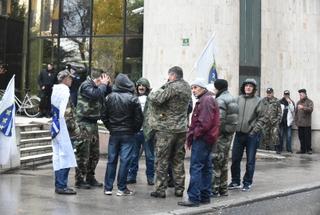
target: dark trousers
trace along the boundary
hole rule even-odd
[[[41,114],[44,115],[50,115],[51,113],[51,99],[52,91],[51,89],[49,90],[42,90],[39,95],[40,99],[39,108]]]
[[[298,127],[298,134],[300,142],[300,148],[301,152],[306,153],[304,152],[312,151],[311,144],[311,127]]]
[[[241,161],[243,156],[244,150],[245,148],[246,150],[246,160],[247,158],[246,166],[246,170],[245,174],[243,178],[243,184],[246,185],[251,185],[253,181],[253,177],[255,169],[256,153],[257,149],[260,139],[260,135],[257,134],[252,136],[247,133],[236,132],[232,150],[232,163],[231,168],[232,182],[235,183],[240,184],[241,168]]]
[[[60,189],[62,189],[67,188],[68,176],[70,168],[65,168],[63,169],[62,169],[55,171],[55,188]]]

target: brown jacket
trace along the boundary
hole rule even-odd
[[[295,123],[297,127],[311,127],[311,115],[313,111],[313,101],[311,100],[307,97],[305,97],[305,98],[298,101],[297,104],[295,111]],[[305,107],[302,109],[298,109],[298,105],[302,105]]]

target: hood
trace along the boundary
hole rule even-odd
[[[253,95],[256,93],[257,89],[257,84],[255,80],[256,79],[254,79],[249,78],[245,80],[242,84],[241,89],[240,89],[242,94],[245,95],[245,93],[244,88],[246,84],[252,84],[254,87],[253,91]]]
[[[150,85],[149,81],[145,78],[141,78],[136,82],[136,86],[141,85],[149,89],[150,89]]]
[[[121,73],[119,74],[118,74],[115,80],[115,82],[113,86],[113,90],[115,91],[128,92],[133,93],[134,91],[134,83],[129,79],[127,75]]]

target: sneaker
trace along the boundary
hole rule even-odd
[[[239,189],[241,188],[241,185],[240,184],[231,182],[228,186],[229,191],[230,190]]]
[[[112,191],[105,190],[104,193],[106,195],[112,195]]]
[[[192,207],[199,207],[199,203],[196,203],[189,200],[185,200],[187,201],[181,201],[177,203],[177,204],[181,206]]]
[[[133,195],[133,191],[132,191],[127,188],[123,191],[119,190],[118,191],[116,195],[119,196],[128,196]]]
[[[251,187],[251,185],[246,185],[248,184],[244,185],[243,184],[242,191],[246,192],[249,191],[250,191]]]
[[[309,151],[306,153],[311,155],[312,153],[312,151]]]

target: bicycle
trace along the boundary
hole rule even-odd
[[[29,89],[25,89],[26,93],[22,101],[16,96],[15,97],[16,110],[21,114],[23,111],[27,117],[35,117],[39,115],[39,107],[40,99],[39,97],[34,95],[30,96],[29,94],[30,90]],[[1,98],[4,93],[4,90],[0,90],[0,96]]]

